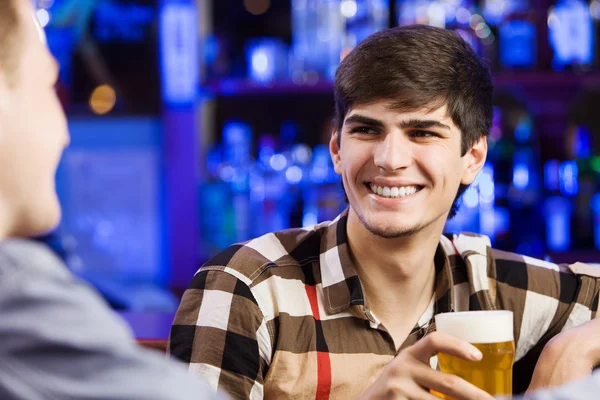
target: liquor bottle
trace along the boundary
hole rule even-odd
[[[259,140],[259,158],[251,169],[250,178],[250,231],[253,238],[267,233],[281,230],[289,227],[288,187],[285,176],[285,172],[288,165],[288,160],[284,154],[275,151],[276,146],[275,141],[271,136],[263,135]]]
[[[345,207],[344,195],[339,176],[335,172],[327,145],[317,145],[313,151],[313,158],[309,173],[309,187],[304,193],[305,198],[304,203],[305,204],[303,222],[304,226],[312,225],[320,222],[333,220]]]

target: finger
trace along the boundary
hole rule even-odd
[[[467,360],[474,361],[478,361],[482,359],[482,353],[476,347],[465,341],[444,333],[438,332],[433,332],[422,339],[408,349],[411,355],[425,364],[429,364],[430,358],[438,353],[443,353],[461,358]]]
[[[489,400],[494,398],[490,394],[478,388],[472,384],[457,376],[441,372],[430,368],[425,365],[415,365],[413,375],[415,382],[423,387],[431,389],[443,394],[448,395],[461,400]]]
[[[412,380],[406,381],[399,382],[397,388],[393,391],[397,394],[387,397],[396,400],[409,400],[440,400],[440,398],[430,393],[428,389],[421,386],[416,383]]]

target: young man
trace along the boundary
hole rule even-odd
[[[34,18],[34,11],[29,0],[0,0],[0,398],[4,400],[71,399],[173,399],[215,398],[195,379],[190,378],[184,368],[166,360],[160,355],[136,346],[127,327],[107,307],[97,294],[75,279],[58,259],[42,246],[19,238],[39,234],[54,227],[61,216],[54,185],[54,176],[61,153],[69,141],[65,117],[54,91],[58,68],[44,42],[44,33]]]
[[[336,172],[340,174],[350,207],[334,221],[305,228],[273,233],[227,249],[199,269],[182,301],[171,331],[170,352],[188,363],[191,371],[207,380],[211,386],[225,388],[235,398],[374,398],[431,399],[430,389],[461,399],[481,399],[490,397],[469,383],[431,368],[437,365],[436,353],[449,353],[475,360],[482,355],[468,344],[435,332],[434,315],[443,312],[505,309],[514,311],[516,354],[514,391],[525,391],[544,345],[555,335],[591,319],[596,314],[600,287],[598,271],[580,264],[571,269],[492,249],[487,238],[471,235],[443,236],[445,220],[455,212],[456,200],[484,166],[492,114],[492,85],[488,70],[465,41],[450,31],[422,25],[388,29],[370,36],[342,61],[335,78],[336,125],[329,145]],[[561,383],[557,376],[572,378],[591,373],[591,366],[599,360],[597,339],[587,340],[577,348],[571,347],[573,337],[600,331],[593,323],[558,340],[545,353],[545,365],[537,369],[532,388]],[[565,364],[557,353],[578,365]]]

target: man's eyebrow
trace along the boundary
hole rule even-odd
[[[436,120],[411,119],[401,122],[400,127],[404,129],[407,128],[417,129],[440,128],[448,130],[452,130],[449,126],[442,123]]]
[[[358,114],[353,114],[344,121],[344,124],[362,124],[374,127],[378,127],[380,128],[384,127],[384,123],[380,120],[368,117]]]
[[[408,128],[417,129],[442,128],[442,129],[451,130],[449,126],[440,122],[436,120],[427,120],[423,119],[413,118],[400,123],[400,128],[404,129]],[[349,125],[354,124],[362,124],[374,127],[378,127],[380,128],[384,127],[384,123],[380,120],[362,115],[358,114],[354,114],[346,119],[344,123]]]

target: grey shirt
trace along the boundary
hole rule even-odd
[[[104,301],[94,291],[74,277],[68,270],[45,246],[24,240],[7,240],[0,243],[0,400],[21,399],[33,400],[42,399],[96,399],[100,400],[127,399],[153,400],[164,399],[215,399],[214,392],[188,374],[185,368],[154,351],[143,349],[136,345],[126,324],[108,308]]]
[[[523,400],[595,400],[600,399],[600,371],[596,371],[588,378],[570,383],[556,388],[540,390],[530,395],[524,397]]]

